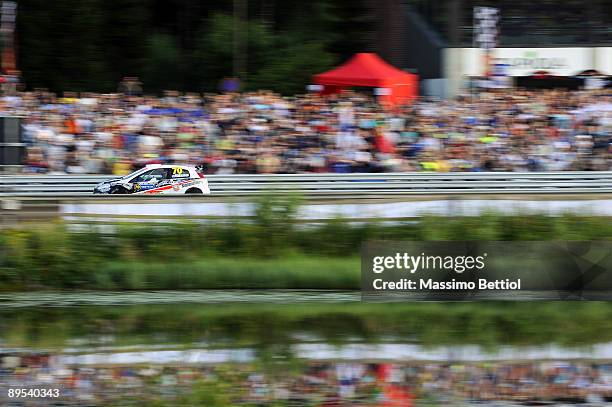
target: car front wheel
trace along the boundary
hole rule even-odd
[[[125,188],[121,187],[114,187],[110,192],[110,194],[128,194],[128,192]]]

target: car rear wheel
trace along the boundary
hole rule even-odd
[[[202,191],[198,189],[194,188],[190,188],[192,189],[189,189],[184,193],[189,194],[202,194]]]

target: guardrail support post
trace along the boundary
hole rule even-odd
[[[18,212],[21,208],[21,201],[14,199],[2,199],[0,202],[2,226],[7,227],[15,226],[18,222]]]

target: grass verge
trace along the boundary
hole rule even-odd
[[[167,262],[115,262],[103,265],[94,272],[88,288],[104,290],[117,290],[121,289],[136,290],[187,289],[256,289],[260,288],[273,289],[359,289],[360,279],[360,262],[358,257],[329,258],[325,257],[292,256],[287,258],[274,258],[270,259],[233,257],[229,258],[215,257],[204,258],[196,261],[171,263]]]

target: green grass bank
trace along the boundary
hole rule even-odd
[[[359,254],[362,243],[368,240],[415,240],[420,241],[453,240],[505,241],[526,240],[612,240],[612,223],[609,218],[568,215],[553,217],[535,215],[509,216],[491,214],[475,217],[460,217],[454,218],[430,216],[392,225],[376,222],[355,224],[343,219],[337,219],[315,226],[299,225],[296,221],[297,200],[285,197],[263,199],[259,204],[254,222],[237,222],[206,224],[187,223],[158,225],[118,224],[102,229],[97,225],[75,228],[63,223],[29,224],[0,230],[0,290],[7,291],[46,289],[131,289],[269,288],[357,289],[359,284]]]

